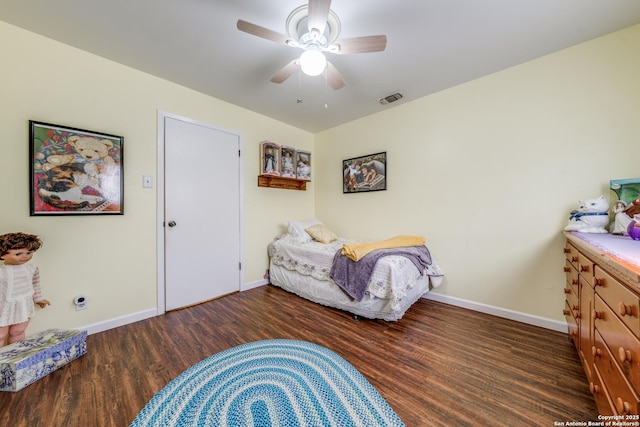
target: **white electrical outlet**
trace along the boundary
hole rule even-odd
[[[88,308],[88,298],[84,295],[79,295],[74,298],[73,302],[75,306],[75,310],[78,311],[84,310]]]

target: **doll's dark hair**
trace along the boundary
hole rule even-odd
[[[6,255],[10,250],[21,249],[26,249],[30,251],[36,251],[42,246],[42,242],[38,236],[19,232],[14,233],[8,233],[0,236],[0,257]]]

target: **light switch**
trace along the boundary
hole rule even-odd
[[[152,176],[143,176],[143,187],[146,188],[153,188],[153,180]]]

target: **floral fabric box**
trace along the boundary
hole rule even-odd
[[[0,391],[18,391],[86,353],[86,343],[87,331],[73,330],[49,329],[15,343],[0,348]]]

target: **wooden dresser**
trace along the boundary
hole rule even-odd
[[[568,332],[578,351],[600,414],[613,415],[640,414],[640,265],[617,257],[607,250],[608,240],[612,244],[623,237],[608,235],[599,235],[597,246],[580,237],[580,234],[564,232],[567,239],[564,251],[566,257],[564,270],[566,275],[564,313],[568,326]],[[640,241],[632,241],[627,238],[640,248]],[[616,253],[621,253],[617,245]]]

